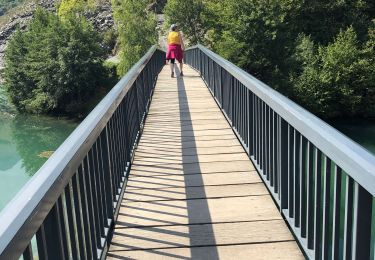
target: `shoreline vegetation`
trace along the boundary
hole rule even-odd
[[[11,101],[20,113],[59,115],[67,115],[77,117],[82,117],[86,107],[101,89],[109,79],[107,69],[104,65],[105,49],[99,44],[104,41],[101,37],[78,11],[70,13],[66,11],[60,16],[42,9],[38,7],[33,18],[26,31],[17,30],[13,35],[8,44],[5,55],[5,66],[3,74],[5,81],[4,85]]]
[[[88,10],[92,11],[103,1],[109,2],[111,0],[62,0],[56,7],[56,12],[51,12],[39,7],[35,12],[32,20],[25,29],[14,32],[8,43],[5,55],[5,67],[2,74],[5,81],[4,86],[10,100],[19,113],[56,116],[66,116],[74,118],[84,118],[137,60],[147,51],[149,47],[157,42],[158,35],[156,29],[156,14],[148,9],[157,7],[157,2],[148,0],[132,1],[111,1],[115,27],[100,33],[94,30],[93,25],[83,16]],[[114,55],[119,59],[108,58]]]
[[[33,20],[26,31],[16,31],[7,51],[5,75],[7,91],[19,112],[54,115],[64,115],[81,118],[85,116],[116,82],[158,39],[156,14],[148,9],[157,7],[166,15],[166,24],[178,23],[191,45],[199,42],[206,45],[220,55],[234,63],[326,121],[355,118],[362,118],[375,121],[375,2],[368,0],[344,2],[337,0],[328,2],[321,0],[314,1],[242,0],[151,0],[125,1],[111,0],[115,29],[102,35],[95,32],[92,26],[82,15],[87,8],[95,8],[96,2],[105,0],[62,0],[53,14],[38,9]],[[104,59],[114,49],[119,61],[115,63]],[[46,45],[47,52],[39,50]]]

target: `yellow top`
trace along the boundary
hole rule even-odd
[[[168,44],[176,44],[181,45],[181,43],[180,34],[178,32],[172,31],[171,31],[168,36]]]

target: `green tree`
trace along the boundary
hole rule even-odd
[[[346,30],[340,32],[333,42],[327,46],[321,46],[315,47],[313,42],[308,38],[303,38],[297,49],[297,59],[301,61],[303,65],[303,70],[301,74],[294,82],[298,101],[310,110],[323,118],[330,118],[359,115],[370,117],[375,117],[375,72],[373,63],[374,59],[374,51],[372,46],[370,49],[363,49],[358,41],[356,34],[352,26]]]
[[[5,86],[12,101],[20,111],[32,113],[58,113],[77,114],[80,106],[89,100],[102,79],[102,65],[104,53],[100,45],[101,39],[91,26],[84,18],[74,15],[67,15],[63,21],[55,15],[41,9],[38,9],[27,31],[17,31],[10,41],[6,53],[4,74]]]
[[[120,63],[118,66],[118,74],[121,76],[125,74],[147,51],[152,45],[156,44],[157,40],[156,23],[156,19],[155,15],[147,10],[148,0],[125,0],[123,1],[113,0],[112,5],[114,12],[115,21],[118,29],[120,48]]]
[[[293,30],[299,33],[303,33],[311,36],[311,39],[316,43],[327,45],[329,43],[333,41],[333,40],[341,30],[345,30],[348,26],[353,26],[359,40],[362,41],[366,38],[368,28],[371,24],[371,19],[375,18],[375,2],[370,0],[353,0],[349,1],[335,0],[325,1],[327,0],[316,0],[312,1],[301,1],[301,4],[296,8],[291,9],[291,11],[288,15],[288,20],[291,22],[288,30]]]
[[[208,29],[209,10],[205,5],[204,1],[200,0],[169,0],[164,8],[164,12],[166,16],[168,25],[173,24],[178,24],[180,28],[184,33],[191,44],[195,44],[199,42],[204,42],[205,36]]]
[[[373,116],[373,106],[374,100],[372,83],[373,75],[374,53],[373,49],[374,43],[369,32],[369,27],[374,27],[371,20],[375,15],[375,2],[368,0],[343,1],[339,0],[327,1],[322,0],[312,1],[288,0],[224,0],[182,1],[174,0],[168,2],[166,9],[169,19],[176,17],[182,28],[190,28],[197,26],[200,31],[199,40],[206,44],[219,54],[228,59],[279,91],[306,106],[314,112],[323,117],[332,117],[348,115]],[[347,27],[351,27],[350,32],[346,32]]]
[[[246,0],[226,1],[222,0],[220,1],[213,1],[209,6],[216,12],[220,12],[219,19],[221,24],[213,28],[211,45],[214,50],[237,65],[286,94],[288,94],[288,78],[290,63],[290,59],[294,50],[294,40],[296,36],[293,31],[288,30],[289,24],[287,20],[288,15],[294,8],[298,8],[299,1],[275,0]],[[218,7],[218,2],[224,7]]]

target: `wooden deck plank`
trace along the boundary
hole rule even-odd
[[[156,157],[137,155],[135,156],[135,160],[137,160],[137,163],[145,165],[169,164],[180,164],[182,163],[187,164],[205,162],[231,162],[235,160],[248,160],[246,153],[240,152],[242,153],[220,154],[192,155],[186,155],[179,157],[172,156]]]
[[[301,253],[296,243],[291,242],[263,243],[221,246],[201,247],[192,247],[159,249],[149,250],[119,251],[109,252],[107,260],[122,259],[146,259],[159,260],[182,259],[186,260],[191,259],[197,260],[218,259],[227,260],[240,259],[263,260],[275,259],[276,260],[301,260],[305,259]]]
[[[239,153],[243,152],[243,147],[239,145],[234,145],[232,146],[223,146],[203,147],[185,148],[183,149],[179,147],[173,148],[164,149],[156,147],[152,148],[146,148],[142,146],[138,147],[137,152],[137,156],[146,156],[153,157],[157,156],[158,157],[171,156],[178,157],[192,155],[197,155],[222,154],[235,153]]]
[[[293,237],[290,233],[283,220],[273,220],[269,221],[245,222],[212,224],[192,225],[161,226],[155,227],[129,228],[118,228],[114,230],[115,237],[112,241],[114,246],[111,249],[111,251],[123,250],[142,249],[168,248],[181,247],[202,246],[223,245],[250,243],[256,243],[282,241],[292,241]]]
[[[163,189],[149,189],[127,190],[124,196],[124,203],[144,201],[178,200],[193,199],[213,198],[232,197],[244,196],[265,195],[269,193],[262,183],[252,183],[254,184],[227,185],[220,186],[190,187],[168,188],[167,190]],[[156,178],[161,178],[157,176]]]
[[[173,140],[177,138],[181,139],[182,138],[190,137],[209,136],[210,136],[233,135],[233,131],[231,129],[227,128],[225,129],[216,129],[201,131],[195,131],[191,129],[190,130],[186,130],[182,132],[177,130],[178,131],[170,131],[157,134],[157,133],[149,131],[150,130],[145,130],[142,135],[142,139],[148,137],[161,137],[172,138]]]
[[[186,67],[184,78],[170,79],[168,68],[164,68],[159,77],[140,141],[137,148],[116,224],[107,259],[271,259],[302,259],[303,256],[265,186],[231,128],[204,83],[195,71]]]
[[[201,174],[221,173],[236,172],[249,172],[255,170],[254,166],[252,165],[250,161],[236,161],[234,162],[226,162],[204,163],[186,164],[184,167],[182,164],[170,165],[158,165],[156,168],[152,165],[141,165],[136,162],[133,164],[132,169],[130,173],[130,178],[137,176],[172,175],[178,175]]]
[[[152,189],[171,188],[186,187],[190,186],[219,185],[239,184],[250,183],[258,183],[262,181],[255,171],[251,172],[232,172],[207,174],[201,175],[202,174],[180,175],[158,176],[150,176],[144,177],[130,178],[127,188],[127,190],[140,189]]]
[[[269,194],[259,196],[237,197],[213,199],[207,199],[181,200],[157,202],[146,202],[122,203],[123,207],[121,208],[117,223],[117,227],[152,226],[166,225],[197,224],[210,223],[227,222],[256,221],[278,219],[282,219]]]

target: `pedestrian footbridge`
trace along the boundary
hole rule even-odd
[[[171,78],[169,68],[164,65],[164,53],[154,47],[131,69],[78,127],[3,211],[0,216],[0,259],[249,259],[375,259],[375,157],[340,133],[296,104],[200,44],[186,51],[186,65],[183,77]]]

